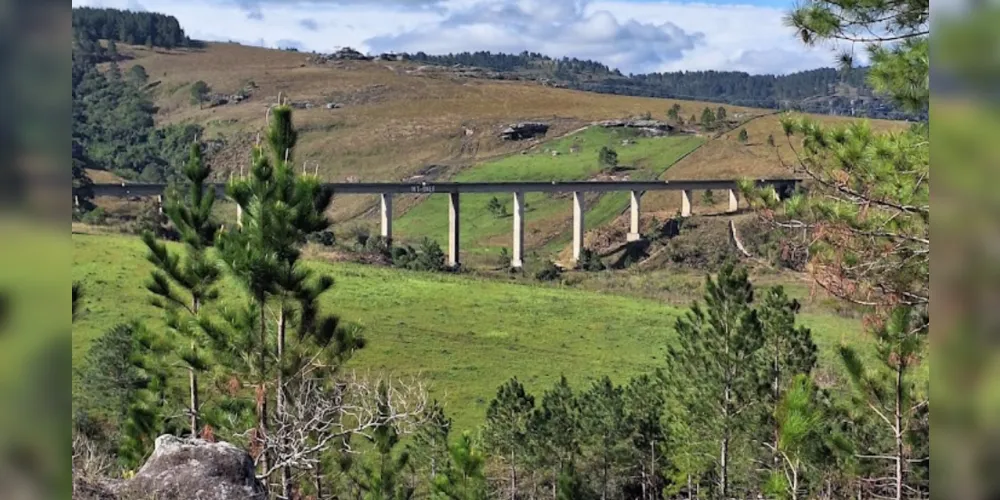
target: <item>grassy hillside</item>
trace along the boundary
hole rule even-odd
[[[617,150],[621,170],[613,175],[636,179],[655,179],[679,159],[703,143],[703,138],[692,136],[653,138],[640,138],[621,130],[609,130],[595,127],[536,148],[524,155],[515,155],[469,168],[457,174],[453,180],[465,182],[511,181],[556,181],[594,178],[602,175],[597,159],[600,148],[606,146]],[[474,254],[511,246],[512,215],[498,216],[486,209],[493,194],[462,196],[461,241],[463,252]],[[570,198],[565,194],[527,193],[526,198],[526,245],[528,249],[536,249],[548,243],[571,238],[570,220],[572,213]],[[409,210],[398,220],[396,232],[402,238],[433,237],[443,244],[447,242],[447,197],[431,195]],[[587,227],[596,227],[611,221],[627,203],[627,192],[590,198],[585,219]],[[512,212],[513,202],[509,195],[498,195],[508,215]],[[634,142],[623,147],[623,140]]]
[[[314,263],[337,280],[333,291],[324,297],[323,307],[363,326],[370,344],[351,361],[352,368],[390,371],[401,374],[419,374],[432,384],[432,394],[443,400],[459,428],[469,428],[479,423],[498,385],[514,374],[535,392],[564,374],[575,384],[608,374],[619,380],[663,365],[665,347],[674,334],[672,325],[682,309],[654,300],[565,288],[523,285],[459,276],[417,273],[359,265]],[[84,284],[86,293],[79,318],[73,326],[73,365],[79,367],[92,340],[117,322],[143,318],[151,328],[159,327],[159,312],[149,305],[143,284],[151,267],[144,259],[144,246],[136,237],[73,235],[74,254],[73,279]],[[822,314],[805,314],[802,319],[813,328],[823,366],[837,370],[833,350],[839,342],[865,344],[858,321]]]
[[[161,123],[195,122],[207,126],[207,137],[225,136],[234,150],[220,157],[224,169],[237,169],[248,156],[246,149],[263,123],[267,105],[276,102],[279,92],[295,101],[312,102],[315,107],[298,111],[295,121],[301,130],[298,160],[319,165],[320,172],[329,180],[343,180],[352,175],[362,180],[398,180],[412,175],[428,164],[444,164],[459,168],[523,149],[526,144],[501,142],[496,135],[505,124],[526,119],[545,120],[552,125],[550,137],[564,134],[596,120],[633,116],[648,112],[663,120],[669,107],[676,102],[681,105],[681,116],[699,115],[705,106],[717,108],[717,103],[607,95],[547,87],[531,83],[460,78],[426,71],[414,63],[373,61],[363,62],[345,61],[319,66],[307,62],[308,54],[212,42],[203,49],[151,50],[139,46],[120,49],[134,58],[121,64],[124,72],[133,64],[142,64],[148,72]],[[248,101],[204,110],[190,103],[190,85],[199,80],[205,81],[217,93],[234,93],[251,80],[257,87]],[[336,208],[339,214],[355,214],[372,201],[348,199]],[[730,116],[754,116],[772,112],[726,105]],[[773,116],[762,124],[777,135],[781,130]],[[331,110],[322,106],[327,102],[340,102],[344,108]]]

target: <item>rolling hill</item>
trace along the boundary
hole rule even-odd
[[[319,63],[309,54],[222,43],[209,43],[197,48],[122,47],[122,73],[140,64],[150,77],[146,88],[157,108],[157,126],[188,124],[204,127],[202,139],[211,143],[209,158],[221,180],[245,167],[249,160],[249,148],[264,123],[267,110],[280,96],[298,108],[294,119],[299,132],[296,160],[328,181],[397,181],[422,175],[441,180],[543,180],[592,178],[597,167],[595,146],[602,143],[617,148],[624,162],[640,168],[623,174],[644,178],[700,179],[789,175],[778,159],[788,163],[794,156],[781,138],[779,118],[773,110],[725,106],[733,131],[707,135],[690,126],[691,135],[661,138],[641,138],[624,147],[611,132],[584,131],[596,121],[649,115],[663,119],[671,105],[679,104],[681,117],[699,116],[704,108],[718,109],[717,103],[600,94],[547,86],[532,82],[483,79],[404,61],[327,60]],[[396,203],[397,230],[404,238],[426,231],[440,238],[438,225],[446,220],[443,210],[434,224],[427,226],[441,199],[403,198]],[[331,214],[338,223],[374,224],[375,198],[363,196],[337,197]],[[466,248],[503,246],[506,223],[483,219],[464,237],[478,240]],[[505,141],[497,135],[507,125],[523,121],[543,121],[551,127],[539,140]],[[529,200],[547,228],[568,228],[571,211],[550,200]],[[247,98],[215,106],[191,104],[191,85],[204,80],[216,97],[240,93]],[[672,214],[679,208],[679,198],[657,193],[644,200],[644,212]],[[624,205],[624,196],[590,205],[600,212],[587,226],[611,221]],[[528,245],[543,246],[565,239],[565,231],[549,231],[542,237],[529,238]],[[901,122],[873,121],[877,128],[903,127]],[[750,140],[745,144],[737,140],[737,129],[746,127]],[[847,118],[817,115],[817,119],[830,124]],[[777,137],[777,148],[767,145],[767,135]],[[562,148],[563,157],[551,157],[550,151]],[[574,141],[582,143],[572,153],[569,148]],[[481,213],[466,215],[471,220],[482,217]]]

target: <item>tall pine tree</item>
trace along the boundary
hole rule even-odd
[[[163,241],[159,241],[152,232],[145,232],[142,237],[149,251],[147,258],[155,267],[146,286],[153,295],[153,304],[165,310],[167,325],[187,339],[187,345],[179,348],[179,357],[187,368],[189,379],[189,404],[190,434],[195,437],[199,432],[200,392],[197,375],[210,367],[200,348],[205,344],[199,323],[203,308],[218,296],[217,285],[222,273],[215,260],[207,254],[213,244],[220,226],[211,219],[215,196],[214,187],[205,184],[211,170],[202,160],[200,147],[196,142],[191,148],[189,160],[183,171],[187,186],[183,192],[166,195],[164,212],[177,230],[184,245],[184,254],[171,252]]]
[[[745,444],[745,433],[741,431],[752,417],[752,407],[757,404],[757,395],[761,379],[759,353],[762,343],[760,323],[752,306],[754,295],[746,270],[728,262],[719,272],[716,279],[706,278],[705,306],[695,303],[689,312],[676,321],[677,343],[668,348],[668,372],[672,378],[671,384],[679,388],[675,396],[694,418],[701,431],[707,433],[716,440],[718,452],[717,471],[718,485],[717,496],[728,499],[733,493],[731,486],[734,444]]]
[[[535,403],[534,397],[526,392],[524,387],[516,378],[512,378],[498,389],[496,398],[491,402],[486,414],[486,423],[483,430],[483,437],[486,449],[506,463],[508,474],[508,496],[513,500],[517,497],[518,487],[518,469],[525,459],[529,419]]]

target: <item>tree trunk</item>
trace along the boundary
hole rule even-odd
[[[277,358],[278,362],[276,390],[276,408],[279,421],[283,421],[286,414],[285,387],[284,386],[284,365],[283,367],[286,333],[286,312],[283,302],[279,308],[277,335]],[[290,466],[286,464],[281,467],[281,474],[283,498],[287,499],[291,498],[292,488],[292,484]],[[286,438],[282,436],[281,441],[282,451],[286,451]]]
[[[775,352],[775,357],[773,361],[774,378],[772,382],[773,400],[773,415],[775,419],[775,425],[773,438],[772,465],[776,471],[780,466],[780,458],[778,454],[779,434],[778,422],[776,417],[780,401],[780,372],[779,351],[776,347]]]
[[[314,472],[314,478],[315,498],[318,500],[322,500],[323,496],[322,471],[322,463],[317,463]]]
[[[655,446],[655,441],[651,441],[650,446],[651,450],[650,473],[650,491],[649,495],[650,499],[654,498],[655,494],[656,478],[656,469]]]
[[[692,500],[692,479],[690,474],[688,474],[687,477],[687,496],[688,500]]]
[[[197,375],[194,369],[189,367],[190,410],[190,415],[191,437],[198,437],[199,428],[198,421],[199,408],[198,387]],[[192,310],[194,315],[197,316],[199,309],[199,299],[196,297],[192,299]],[[192,352],[196,353],[197,344],[192,340],[191,345]]]
[[[728,479],[727,475],[728,469],[728,453],[729,441],[728,430],[727,428],[721,444],[720,459],[721,470],[720,479],[720,486],[721,498],[724,500],[728,500]]]
[[[510,500],[516,500],[516,493],[517,489],[516,482],[517,481],[516,474],[515,462],[514,461],[515,457],[513,448],[511,452],[510,463],[510,484],[511,482],[510,491]]]
[[[199,406],[198,393],[198,384],[197,375],[194,369],[189,367],[190,408],[190,419],[191,435],[193,438],[198,436],[198,411]],[[192,341],[192,350],[196,349]]]
[[[258,434],[257,438],[258,443],[261,447],[262,468],[266,471],[270,468],[270,463],[266,446],[264,440],[268,429],[267,414],[267,408],[266,377],[266,331],[265,300],[261,298],[258,301],[260,308],[260,340],[259,357],[258,361],[259,365],[259,375],[257,414]]]
[[[896,373],[895,408],[894,414],[896,458],[895,476],[896,490],[895,500],[902,500],[903,496],[903,473],[904,447],[902,431],[902,408],[903,376],[904,366],[901,359],[897,365]]]

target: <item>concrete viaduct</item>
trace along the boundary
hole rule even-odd
[[[403,183],[384,182],[374,183],[327,183],[323,185],[335,194],[375,194],[380,196],[381,235],[390,241],[392,237],[392,201],[395,194],[446,194],[449,198],[449,229],[448,264],[453,267],[459,266],[460,216],[460,195],[464,193],[513,193],[512,267],[524,267],[524,194],[531,192],[558,193],[572,193],[573,207],[573,260],[579,260],[583,247],[585,210],[583,194],[589,192],[630,192],[630,230],[627,236],[628,242],[641,239],[639,227],[640,199],[646,191],[680,191],[682,199],[681,215],[686,217],[692,214],[692,193],[697,190],[724,190],[728,192],[728,211],[735,212],[738,208],[738,182],[734,180],[662,180],[658,181],[482,182],[465,183],[443,182]],[[155,196],[161,203],[166,184],[122,184],[92,184],[90,190],[94,197],[132,197]],[[779,193],[798,185],[799,179],[758,179],[753,182],[759,187],[773,186]],[[225,196],[225,184],[215,183],[216,196]],[[237,206],[238,224],[242,215]],[[77,193],[74,193],[74,202],[78,202]]]

